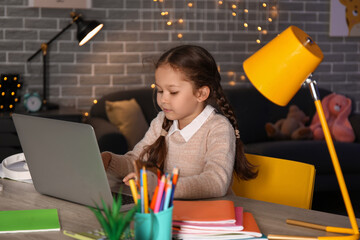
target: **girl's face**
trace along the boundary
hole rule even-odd
[[[191,82],[185,80],[184,81],[185,77],[182,72],[175,70],[168,65],[163,65],[158,68],[155,72],[155,82],[157,89],[157,102],[160,107],[164,112],[167,119],[172,120],[178,120],[180,129],[184,128],[187,125],[201,113],[205,106],[204,101],[207,99],[203,97],[203,89],[195,90]]]

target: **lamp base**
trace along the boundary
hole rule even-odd
[[[44,104],[43,104],[41,109],[42,111],[55,110],[59,109],[59,105],[55,103],[52,103],[48,102]]]

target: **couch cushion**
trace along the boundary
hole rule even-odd
[[[118,91],[107,94],[100,98],[97,103],[92,106],[90,110],[90,117],[97,117],[107,119],[105,104],[106,101],[112,101],[112,102],[116,101],[129,100],[134,98],[139,105],[141,109],[148,124],[155,118],[160,110],[156,104],[156,101],[154,101],[154,90],[150,88],[143,88],[139,89],[135,89]]]
[[[140,107],[134,98],[129,100],[117,101],[114,102],[106,101],[106,113],[108,118],[111,123],[118,127],[120,131],[125,137],[128,143],[129,150],[132,150],[135,145],[142,139],[146,132],[149,126],[146,121]]]

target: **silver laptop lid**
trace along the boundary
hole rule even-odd
[[[108,204],[112,204],[112,195],[106,173],[103,166],[99,149],[93,128],[87,124],[64,121],[19,114],[14,113],[12,116],[30,172],[33,182],[35,188],[39,193],[90,206],[95,206],[94,201],[101,207],[101,198]],[[128,210],[131,206],[123,206],[121,210]]]

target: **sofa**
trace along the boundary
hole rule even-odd
[[[265,124],[268,122],[273,123],[282,118],[285,118],[288,112],[288,107],[292,104],[297,105],[304,113],[312,118],[316,110],[309,90],[306,86],[301,88],[287,106],[283,107],[276,105],[265,98],[253,86],[246,86],[244,87],[237,87],[225,88],[224,91],[233,107],[238,120],[241,138],[245,146],[245,152],[250,153],[293,160],[308,163],[315,165],[316,171],[316,175],[314,195],[318,192],[327,191],[339,191],[339,189],[332,164],[325,141],[305,140],[289,140],[275,141],[268,138],[265,129]],[[138,89],[115,92],[104,96],[98,100],[98,103],[92,106],[89,114],[88,123],[92,125],[95,131],[101,151],[110,151],[121,154],[128,151],[126,139],[118,129],[118,128],[109,122],[105,108],[105,101],[119,101],[134,98],[139,105],[148,124],[155,118],[159,110],[153,98],[153,91],[150,87],[149,89]],[[350,143],[338,142],[334,142],[335,146],[349,192],[358,192],[360,189],[360,163],[359,159],[360,153],[360,115],[352,113],[349,117],[350,122],[354,130],[356,137],[355,142]],[[332,92],[324,89],[319,89],[321,99]]]

